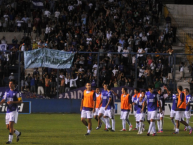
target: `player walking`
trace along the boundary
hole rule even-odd
[[[84,125],[88,128],[87,133],[84,135],[90,135],[91,130],[92,128],[92,124],[91,120],[93,117],[93,113],[95,112],[96,98],[95,92],[92,90],[91,89],[91,84],[89,83],[86,84],[86,89],[83,94],[80,108],[81,114],[81,120]],[[87,121],[85,120],[86,118],[87,120]]]
[[[193,133],[192,132],[192,127],[187,124],[183,119],[184,113],[186,109],[186,98],[183,92],[182,91],[182,86],[178,86],[177,89],[179,96],[178,94],[178,99],[176,111],[176,117],[175,115],[176,125],[176,129],[174,133],[172,134],[178,134],[179,132],[179,123],[181,123],[185,125],[189,130],[189,134]]]
[[[1,99],[0,105],[1,105],[6,102],[7,102],[7,111],[5,119],[6,123],[6,126],[9,131],[9,138],[8,142],[5,143],[7,144],[11,144],[13,139],[13,133],[15,133],[17,138],[17,143],[19,140],[20,135],[21,137],[21,132],[20,132],[15,129],[14,128],[14,123],[17,123],[18,117],[18,104],[22,103],[22,99],[20,95],[19,90],[18,92],[15,88],[15,82],[14,80],[10,80],[9,83],[9,90],[6,91],[4,95],[2,101]]]

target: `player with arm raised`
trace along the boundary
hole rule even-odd
[[[18,117],[18,104],[22,103],[22,100],[21,95],[15,88],[15,82],[14,80],[10,80],[9,83],[9,90],[6,91],[4,95],[2,101],[1,99],[0,105],[1,105],[6,102],[7,104],[7,110],[5,119],[6,123],[6,126],[9,131],[9,138],[8,142],[5,143],[7,144],[11,144],[13,139],[13,133],[15,133],[17,138],[17,143],[19,140],[20,135],[21,137],[21,132],[20,132],[15,129],[14,128],[14,123],[17,123]]]
[[[86,85],[86,90],[84,90],[83,96],[81,102],[80,110],[81,112],[81,120],[84,125],[88,128],[87,133],[84,135],[90,135],[91,130],[92,128],[92,124],[91,120],[93,117],[93,113],[95,112],[96,98],[95,93],[92,89],[91,91],[91,85],[92,84],[88,83]],[[87,121],[85,120],[86,118],[87,120]]]
[[[178,94],[178,98],[177,107],[175,111],[176,111],[175,122],[176,120],[176,129],[174,133],[172,134],[178,134],[179,132],[179,123],[181,123],[186,126],[189,130],[189,134],[193,133],[192,132],[192,127],[187,124],[183,119],[184,113],[186,109],[186,98],[183,92],[182,91],[182,86],[178,86],[177,89],[179,96]]]

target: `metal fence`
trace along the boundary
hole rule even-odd
[[[172,92],[176,91],[177,82],[180,77],[179,67],[182,61],[186,67],[190,65],[189,70],[190,72],[185,71],[186,75],[185,76],[186,80],[191,78],[191,65],[189,63],[187,58],[192,58],[193,54],[165,53],[138,53],[130,52],[132,53],[114,52],[77,52],[75,56],[74,62],[72,68],[67,70],[65,69],[55,70],[47,70],[47,75],[48,73],[50,79],[52,79],[52,71],[56,74],[56,80],[53,84],[53,81],[47,90],[48,91],[53,92],[51,96],[59,96],[61,88],[61,83],[60,72],[66,72],[65,78],[74,79],[78,76],[78,82],[81,78],[85,80],[84,82],[90,82],[95,81],[95,85],[92,87],[101,87],[105,80],[109,80],[104,83],[112,84],[112,87],[123,86],[137,87],[141,88],[146,89],[148,85],[152,85],[156,87],[160,87],[166,84]],[[4,57],[1,57],[1,69],[2,77],[1,86],[8,86],[10,76],[14,76],[19,90],[24,91],[31,91],[35,94],[38,92],[36,83],[35,88],[30,88],[30,82],[27,78],[27,71],[29,74],[29,69],[25,70],[23,60],[23,52],[19,51],[15,54],[17,59],[17,60],[14,66],[8,60],[6,63]],[[37,75],[35,79],[35,83],[42,79],[43,88],[46,92],[45,83],[45,68],[39,68],[40,74]],[[63,92],[68,91],[75,88],[84,86],[84,84],[78,85],[78,83],[76,82],[77,85],[72,87],[68,84],[63,88]],[[90,66],[87,61],[88,56],[92,56],[92,63]],[[85,61],[83,64],[79,64],[79,57],[84,57]],[[9,51],[5,51],[0,54],[5,56],[7,54],[11,55]],[[34,79],[33,69],[31,71],[30,77]],[[90,69],[91,77],[87,74]],[[127,54],[129,55],[126,58],[122,55]],[[73,69],[75,65],[78,65],[78,68]],[[80,67],[85,70],[80,72]],[[156,65],[152,65],[152,61],[154,61]],[[94,63],[95,65],[97,69],[94,69]],[[105,73],[103,73],[103,68]]]

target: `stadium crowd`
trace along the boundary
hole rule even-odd
[[[16,3],[10,3],[2,2],[0,13],[0,31],[9,32],[24,32],[24,37],[19,41],[14,37],[11,43],[19,45],[14,45],[11,49],[11,53],[1,53],[1,71],[4,75],[11,74],[7,71],[9,65],[14,65],[18,57],[17,50],[23,51],[32,49],[36,49],[45,47],[58,50],[76,52],[72,68],[68,69],[60,70],[60,79],[57,78],[57,70],[47,68],[43,68],[43,73],[40,77],[38,69],[34,69],[34,74],[25,74],[23,63],[23,59],[21,59],[21,80],[22,90],[28,88],[33,92],[45,92],[45,96],[49,96],[50,90],[53,95],[56,91],[56,81],[60,80],[60,93],[79,87],[85,86],[85,82],[91,82],[93,88],[97,86],[98,80],[101,87],[105,82],[112,87],[127,86],[131,87],[136,86],[135,81],[135,64],[137,60],[137,85],[140,89],[152,84],[157,88],[169,83],[169,80],[172,80],[173,53],[172,44],[175,40],[176,29],[171,26],[171,19],[168,15],[165,20],[162,17],[162,3],[158,0],[88,0],[65,0],[43,0],[44,8],[34,8],[32,2],[21,0]],[[163,21],[166,22],[165,28],[160,31],[159,26]],[[98,66],[97,59],[98,55],[91,52],[100,52],[100,61]],[[168,55],[148,55],[145,53],[164,53]],[[1,44],[6,43],[6,37],[1,38]],[[122,52],[125,54],[113,54],[110,52]],[[137,56],[130,54],[132,52],[138,52]],[[37,89],[41,87],[39,91]]]

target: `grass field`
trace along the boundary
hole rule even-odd
[[[93,129],[90,136],[84,136],[87,130],[85,126],[81,123],[79,114],[39,114],[21,115],[20,113],[19,117],[18,122],[15,126],[16,129],[22,132],[22,135],[19,142],[17,144],[15,134],[14,139],[12,144],[25,145],[32,145],[36,144],[43,145],[77,145],[81,144],[90,145],[90,144],[95,145],[103,145],[103,144],[107,145],[111,144],[112,145],[124,145],[128,144],[133,145],[193,145],[193,134],[190,136],[188,132],[183,131],[184,126],[180,125],[180,134],[176,135],[172,134],[173,130],[173,126],[169,118],[164,118],[164,133],[160,134],[154,137],[152,136],[146,136],[148,125],[149,124],[145,123],[146,127],[146,131],[141,135],[137,135],[137,131],[125,132],[119,132],[122,128],[122,124],[119,118],[121,116],[116,116],[116,132],[107,132],[103,131],[105,125],[99,130],[95,130],[97,123],[93,118]],[[8,140],[8,136],[9,132],[6,128],[4,121],[4,114],[0,114],[0,145],[4,144]],[[131,123],[135,126],[134,118],[132,115],[130,118]],[[193,122],[193,117],[190,121]],[[193,123],[190,124],[193,126]]]

